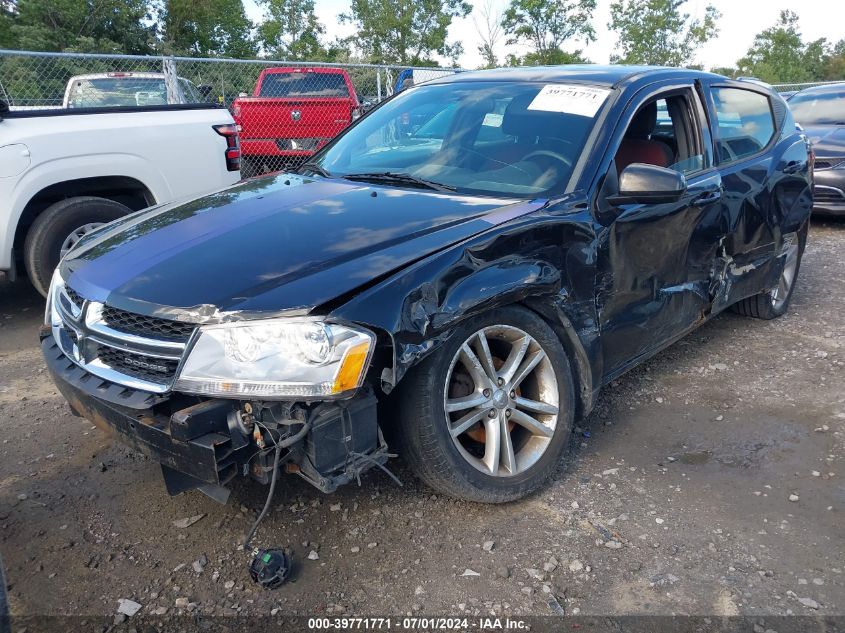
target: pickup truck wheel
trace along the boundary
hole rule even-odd
[[[412,370],[400,386],[400,425],[396,431],[401,449],[410,467],[428,485],[448,495],[477,502],[497,503],[515,500],[532,492],[550,477],[569,445],[574,414],[574,394],[571,368],[565,352],[553,329],[538,316],[525,308],[508,306],[469,320],[458,328],[443,346]]]
[[[85,196],[65,199],[50,206],[39,215],[28,231],[24,247],[25,266],[29,277],[35,288],[46,297],[52,275],[62,256],[69,250],[85,235],[104,224],[131,213],[131,209],[120,203],[104,198]]]
[[[796,283],[801,261],[806,243],[807,233],[805,229],[799,233],[786,248],[782,257],[784,258],[782,271],[776,286],[766,291],[742,300],[731,306],[731,310],[741,315],[760,319],[769,320],[779,317],[787,312]]]

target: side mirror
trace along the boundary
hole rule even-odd
[[[658,166],[640,163],[633,163],[625,168],[619,178],[619,194],[608,197],[608,202],[614,205],[637,203],[644,204],[651,204],[673,202],[679,200],[685,193],[687,189],[686,179],[683,174],[674,170]]]

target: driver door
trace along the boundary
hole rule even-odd
[[[702,104],[692,86],[678,88],[677,84],[668,90],[652,92],[628,111],[628,125],[614,152],[614,159],[603,189],[612,188],[625,164],[640,162],[673,169],[685,175],[688,189],[676,202],[612,205],[600,195],[596,203],[598,215],[606,225],[598,251],[598,274],[597,305],[606,379],[611,379],[687,332],[708,312],[711,304],[710,280],[722,229],[720,225],[722,188],[719,172],[713,167],[709,132]]]

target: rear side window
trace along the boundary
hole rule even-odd
[[[262,82],[259,96],[264,97],[349,97],[349,92],[343,75],[338,73],[292,72],[266,74]]]
[[[713,88],[712,92],[718,126],[718,140],[717,144],[720,162],[732,162],[759,153],[769,144],[775,133],[775,124],[769,98],[759,93],[739,88]]]
[[[75,81],[71,87],[68,99],[68,108],[132,106],[164,105],[168,103],[166,86],[163,78],[129,78],[106,78],[84,79]]]

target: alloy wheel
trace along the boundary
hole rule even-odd
[[[556,428],[560,404],[557,378],[550,360],[538,341],[521,329],[506,325],[493,325],[479,330],[465,340],[451,361],[446,379],[444,402],[445,416],[451,438],[463,458],[481,472],[494,477],[510,477],[523,472],[535,464],[549,447]]]

